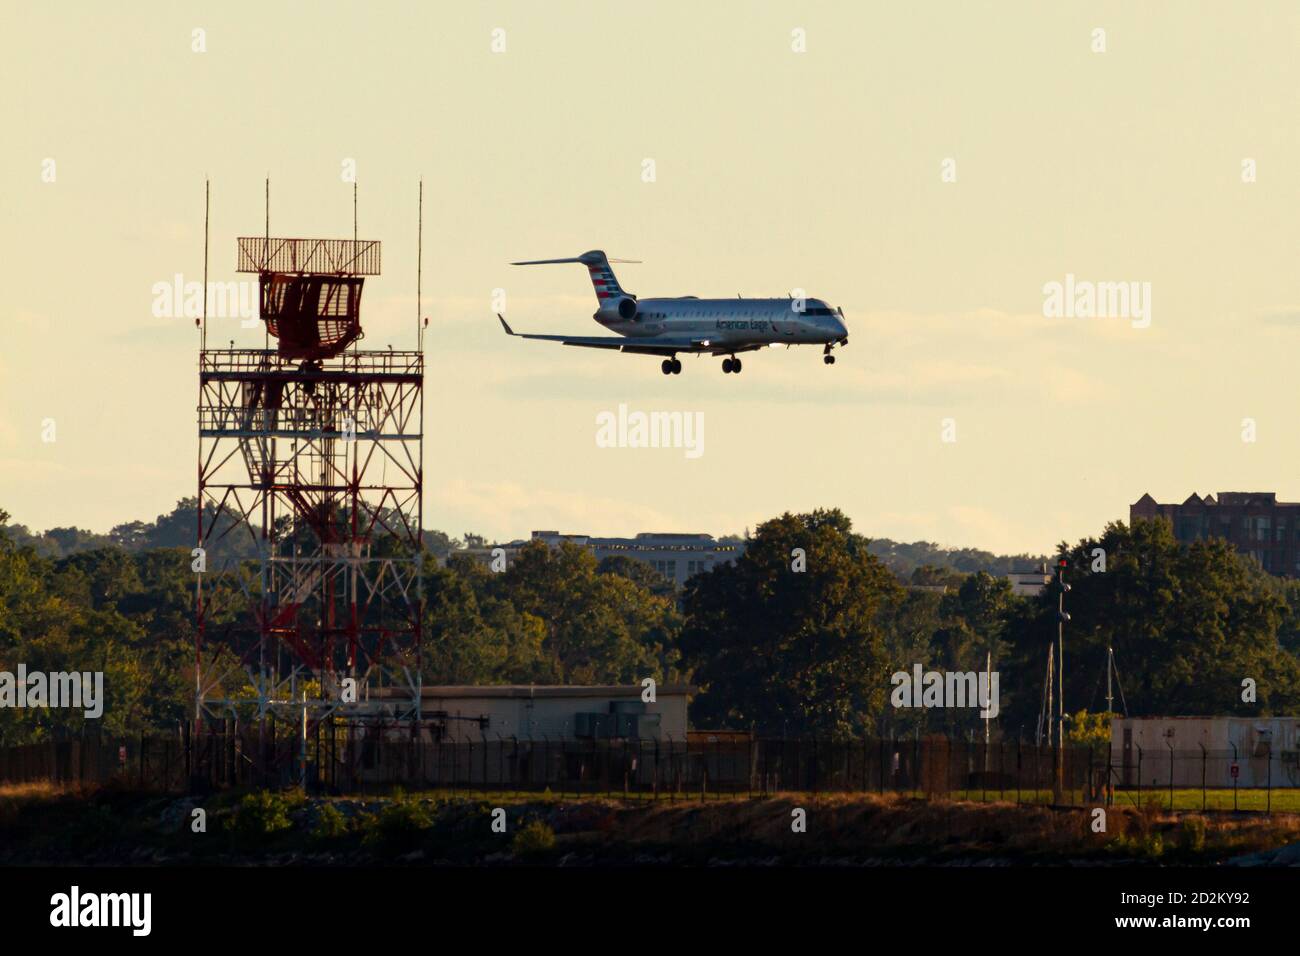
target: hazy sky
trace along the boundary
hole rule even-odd
[[[839,505],[868,535],[1035,552],[1098,530],[1147,490],[1163,501],[1219,490],[1270,490],[1300,500],[1300,435],[1295,384],[1300,366],[1300,7],[1293,3],[357,3],[263,3],[10,4],[0,35],[4,292],[0,305],[0,506],[35,529],[72,524],[97,530],[164,512],[195,489],[197,338],[190,319],[153,317],[154,283],[203,277],[203,177],[212,177],[212,280],[234,280],[235,237],[263,231],[263,177],[270,174],[272,235],[351,236],[351,187],[341,179],[344,160],[356,160],[362,237],[383,240],[384,275],[368,281],[363,310],[367,347],[414,344],[416,181],[425,178],[425,312],[429,317],[425,513],[427,526],[509,539],[543,527],[567,532],[738,531],[782,511]],[[782,295],[797,287],[845,308],[851,343],[828,368],[815,347],[747,354],[742,375],[722,375],[717,359],[685,357],[682,375],[663,377],[656,359],[506,339],[492,314],[493,289],[503,288],[516,331],[598,334],[590,285],[580,266],[511,269],[510,259],[572,256],[592,247],[645,263],[615,267],[625,288],[644,295]],[[597,448],[596,415],[622,403],[632,410],[703,412],[706,450]],[[1045,283],[1077,281],[1150,283],[1150,327],[1122,318],[1045,317]],[[210,338],[257,346],[262,334],[216,319]]]

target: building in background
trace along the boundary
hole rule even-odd
[[[562,534],[556,531],[533,531],[530,539],[542,541],[553,548],[567,542],[589,549],[598,561],[615,556],[621,556],[645,562],[680,588],[693,575],[712,569],[719,564],[734,562],[744,551],[744,542],[722,542],[707,534],[640,533],[633,537],[597,537],[580,534]],[[492,545],[480,544],[451,554],[467,555],[490,564],[496,550],[500,548],[508,566],[527,542],[517,539],[509,543]]]
[[[1225,538],[1240,552],[1256,559],[1266,571],[1276,575],[1291,577],[1300,576],[1300,503],[1279,502],[1274,492],[1221,492],[1218,496],[1208,495],[1203,498],[1194,493],[1181,504],[1159,504],[1147,493],[1130,507],[1130,520],[1163,518],[1170,521],[1176,539],[1183,544],[1210,537]]]
[[[684,742],[687,738],[687,702],[692,689],[686,685],[664,684],[655,688],[655,702],[643,701],[644,687],[638,685],[529,685],[433,686],[421,688],[421,725],[423,738],[432,742],[459,743],[506,740],[656,740]],[[387,693],[380,689],[359,705],[360,710],[372,716],[391,712],[395,721],[401,701],[389,702]]]
[[[1112,719],[1110,759],[1115,781],[1121,786],[1169,787],[1171,774],[1175,788],[1215,788],[1300,787],[1300,754],[1297,750],[1297,730],[1300,718],[1290,717],[1239,718],[1235,717],[1116,717]]]
[[[1034,597],[1041,593],[1045,587],[1051,583],[1052,578],[1045,563],[1036,569],[1010,572],[1005,576],[1011,585],[1012,593],[1019,596]]]

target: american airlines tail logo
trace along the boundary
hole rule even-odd
[[[589,270],[592,282],[598,298],[604,299],[622,293],[621,289],[613,275],[612,271],[607,268],[590,267]]]

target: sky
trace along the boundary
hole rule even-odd
[[[272,235],[351,237],[354,167],[360,236],[383,241],[383,275],[367,281],[362,314],[367,347],[415,345],[417,183],[425,181],[422,313],[427,316],[425,525],[506,540],[540,529],[608,535],[653,531],[736,533],[783,512],[839,506],[866,535],[1035,554],[1098,532],[1147,491],[1162,501],[1224,490],[1270,491],[1300,501],[1300,427],[1293,394],[1300,336],[1300,56],[1300,7],[1291,2],[1013,3],[681,2],[263,3],[24,4],[9,9],[0,39],[3,293],[0,304],[0,507],[33,529],[73,525],[97,531],[166,512],[196,489],[197,336],[190,318],[155,315],[156,284],[203,279],[204,179],[211,180],[211,281],[234,280],[236,237],[264,230],[264,178],[270,176]],[[590,248],[643,262],[615,267],[623,287],[640,295],[783,296],[798,288],[843,308],[851,338],[833,367],[812,347],[747,354],[742,375],[722,375],[717,358],[683,356],[683,374],[662,376],[657,359],[506,338],[493,315],[501,297],[515,331],[596,335],[593,294],[582,267],[511,268],[510,260],[574,256]],[[703,415],[704,450],[599,447],[597,417],[620,407]],[[1047,288],[1068,280],[1149,289],[1147,317],[1049,314]],[[214,317],[209,340],[258,347],[262,332]]]

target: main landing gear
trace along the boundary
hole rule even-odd
[[[667,375],[674,374],[680,374],[682,368],[682,364],[680,360],[675,357],[674,358],[666,359],[662,362],[661,367],[663,374]]]
[[[824,355],[823,360],[826,365],[831,365],[835,363],[835,356],[831,354],[832,344],[826,344],[824,350]]]
[[[734,357],[724,359],[722,363],[722,371],[725,373],[740,373],[742,369],[741,359]]]

